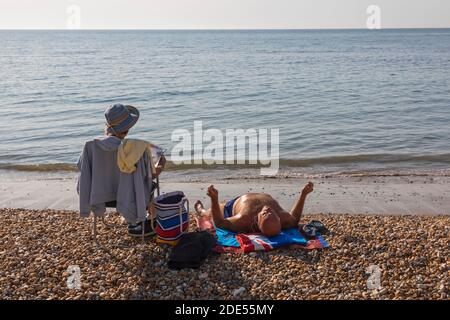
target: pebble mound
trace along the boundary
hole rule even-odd
[[[128,236],[126,226],[117,214],[110,215],[107,220],[119,226],[110,229],[99,223],[99,247],[93,243],[90,228],[92,218],[82,220],[76,212],[66,211],[38,211],[18,209],[0,209],[0,299],[240,299],[445,299],[449,299],[449,244],[450,216],[396,216],[316,214],[304,216],[303,221],[318,219],[325,223],[333,233],[327,237],[331,247],[325,250],[309,252],[297,249],[286,249],[248,254],[216,254],[209,257],[200,269],[175,271],[168,269],[167,262],[170,247],[156,244],[154,238],[148,238],[144,244]],[[80,288],[68,284],[72,266],[80,267]],[[373,281],[378,269],[380,282]],[[195,228],[191,218],[191,231]]]

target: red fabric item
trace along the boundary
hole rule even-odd
[[[172,229],[168,230],[163,230],[158,224],[155,230],[158,236],[163,239],[169,239],[169,240],[177,238],[180,234],[180,227],[178,226]],[[189,222],[187,221],[183,224],[182,228],[183,232],[186,232],[187,231],[189,226]]]
[[[238,234],[236,237],[244,253],[252,252],[257,251],[269,251],[273,249],[274,248],[270,245],[262,241],[258,241],[258,239],[254,239],[252,242],[251,238],[250,240],[251,234]],[[255,247],[259,245],[259,249]]]

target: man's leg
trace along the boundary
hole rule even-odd
[[[212,214],[211,209],[205,209],[203,204],[199,199],[194,205],[195,212],[199,215],[201,216],[210,217],[212,218]],[[224,211],[224,207],[226,203],[226,201],[224,201],[219,204],[221,212],[223,213]]]

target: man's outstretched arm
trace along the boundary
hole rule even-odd
[[[309,182],[303,189],[299,197],[291,210],[291,214],[295,219],[297,224],[300,220],[303,212],[304,205],[307,195],[313,191],[314,186],[312,182]]]
[[[211,213],[213,220],[215,226],[222,229],[226,229],[231,231],[235,231],[234,225],[228,220],[224,218],[223,212],[220,208],[220,206],[218,196],[218,190],[213,187],[215,186],[211,185],[208,189],[207,194],[210,197],[211,201]]]

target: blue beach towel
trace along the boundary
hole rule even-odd
[[[239,242],[238,242],[236,237],[237,233],[230,231],[218,228],[216,228],[217,244],[222,246],[231,247],[235,247],[239,248],[240,246]]]
[[[300,234],[299,230],[295,228],[284,230],[279,234],[273,237],[267,237],[261,234],[240,234],[230,231],[218,228],[216,228],[216,234],[218,238],[217,244],[222,246],[235,247],[242,247],[238,240],[238,238],[242,239],[244,236],[260,243],[266,245],[272,249],[293,244],[306,245],[308,241]]]

